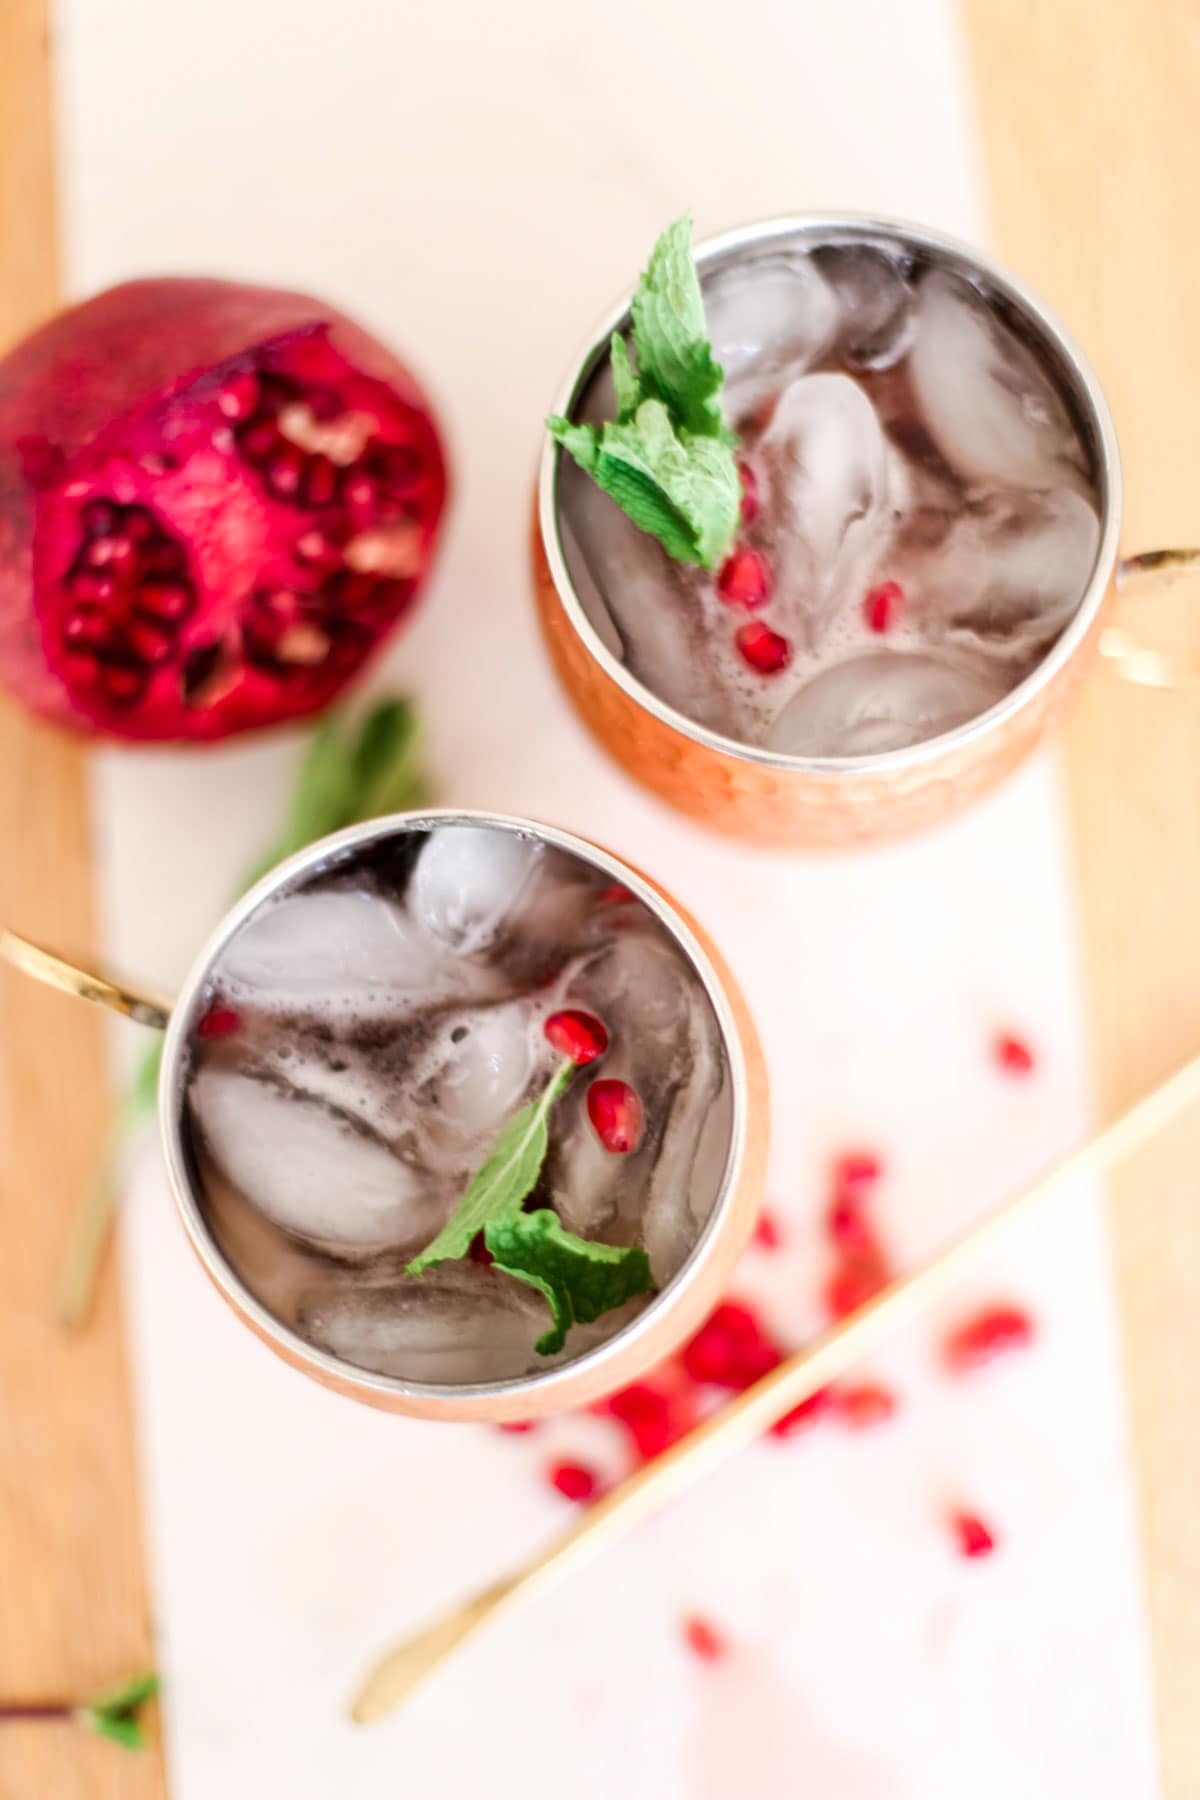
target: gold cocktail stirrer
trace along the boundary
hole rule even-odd
[[[741,1394],[675,1444],[590,1505],[578,1520],[524,1565],[450,1610],[397,1645],[378,1662],[352,1701],[352,1717],[359,1723],[375,1722],[400,1706],[410,1693],[462,1641],[501,1609],[594,1555],[690,1485],[709,1468],[758,1436],[778,1417],[842,1375],[890,1334],[925,1312],[998,1243],[1002,1235],[1080,1179],[1109,1171],[1200,1100],[1200,1058],[1198,1054],[1100,1131],[917,1270],[893,1284]]]

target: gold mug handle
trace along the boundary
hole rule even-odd
[[[1099,643],[1100,655],[1113,665],[1115,672],[1130,683],[1163,689],[1185,689],[1200,686],[1200,656],[1188,657],[1152,647],[1126,625],[1116,624],[1104,628]],[[1200,573],[1200,549],[1170,549],[1144,552],[1121,560],[1116,569],[1117,594],[1135,599],[1169,585],[1183,577]]]
[[[116,977],[84,969],[57,954],[6,928],[0,927],[0,958],[34,978],[73,996],[100,1004],[143,1025],[165,1031],[170,1013],[170,1002],[138,991]]]

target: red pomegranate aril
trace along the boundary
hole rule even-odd
[[[82,568],[73,572],[65,583],[74,598],[82,602],[93,602],[105,607],[112,599],[116,590],[116,583],[112,574],[103,574]]]
[[[874,633],[883,634],[890,630],[898,621],[904,609],[904,593],[899,583],[889,580],[877,585],[869,590],[863,600],[863,615],[868,628]]]
[[[743,547],[735,550],[722,565],[717,580],[717,591],[720,598],[731,607],[752,610],[766,604],[771,597],[772,586],[769,568],[761,554],[752,548]]]
[[[888,1279],[887,1267],[881,1255],[873,1249],[849,1253],[826,1283],[825,1304],[831,1317],[837,1320],[857,1311],[885,1287]]]
[[[882,1161],[875,1153],[868,1151],[852,1151],[841,1154],[836,1160],[833,1167],[833,1184],[836,1192],[856,1191],[873,1186],[880,1179],[882,1172]]]
[[[993,1039],[993,1056],[998,1066],[1007,1073],[1019,1076],[1029,1075],[1033,1070],[1036,1062],[1035,1054],[1026,1040],[1012,1032],[998,1032]]]
[[[537,1421],[533,1420],[515,1420],[501,1422],[498,1428],[501,1432],[517,1435],[528,1434],[536,1429]]]
[[[584,1464],[563,1461],[552,1465],[547,1472],[547,1477],[551,1485],[566,1498],[575,1502],[585,1502],[595,1495],[599,1487],[599,1480],[595,1472]]]
[[[235,1009],[218,1002],[211,1005],[198,1022],[196,1028],[197,1036],[206,1041],[218,1041],[233,1035],[241,1029],[242,1021],[241,1014]]]
[[[183,584],[146,582],[142,584],[135,598],[134,604],[136,612],[155,621],[170,622],[180,622],[189,615],[195,604],[195,594]]]
[[[726,1639],[709,1620],[697,1615],[691,1615],[683,1621],[683,1636],[687,1646],[701,1661],[714,1662],[721,1660],[729,1651]]]
[[[839,1249],[851,1252],[864,1252],[878,1249],[874,1228],[867,1214],[864,1201],[851,1192],[836,1194],[826,1213],[826,1232],[831,1242]]]
[[[480,1231],[475,1235],[470,1244],[467,1252],[468,1260],[475,1264],[485,1267],[491,1267],[495,1260],[485,1241],[484,1233]]]
[[[101,668],[99,676],[100,684],[111,702],[117,705],[128,705],[139,699],[145,690],[148,677],[143,670],[122,664],[109,664]]]
[[[103,500],[94,500],[87,503],[81,511],[81,523],[87,537],[100,538],[108,536],[116,527],[118,520],[117,510],[110,502]]]
[[[618,1079],[605,1079],[592,1082],[587,1095],[587,1111],[592,1126],[605,1149],[616,1154],[626,1154],[636,1150],[641,1140],[644,1124],[644,1110],[638,1094],[628,1083]]]
[[[966,1558],[975,1559],[991,1554],[996,1547],[996,1538],[990,1527],[977,1515],[964,1511],[957,1511],[951,1515],[951,1527],[956,1538],[960,1553]]]
[[[98,569],[127,562],[133,554],[134,548],[132,541],[123,532],[94,539],[87,545],[84,558],[90,567]]]
[[[292,447],[285,447],[271,461],[266,469],[265,480],[272,492],[282,499],[289,499],[298,494],[305,465],[303,453]]]
[[[760,675],[767,676],[781,672],[791,663],[794,648],[786,637],[772,630],[763,621],[754,621],[741,627],[735,635],[735,643],[739,653],[750,668]]]
[[[897,1408],[896,1396],[889,1389],[877,1384],[864,1383],[839,1389],[835,1394],[836,1412],[854,1429],[867,1429],[883,1422],[892,1417]]]
[[[636,899],[631,890],[622,883],[616,882],[610,884],[601,890],[597,896],[597,904],[608,905],[619,905],[632,902]]]
[[[648,1382],[637,1382],[609,1396],[599,1409],[615,1418],[627,1431],[638,1457],[644,1461],[652,1460],[685,1435],[694,1421],[693,1410],[683,1394],[672,1395]]]
[[[738,461],[738,471],[742,492],[740,507],[742,524],[749,525],[756,519],[760,510],[759,490],[757,478],[748,464],[744,461]]]
[[[1029,1346],[1034,1336],[1033,1320],[1023,1308],[1010,1304],[998,1304],[982,1309],[948,1334],[942,1344],[942,1361],[951,1373],[964,1373],[983,1366],[998,1356]]]
[[[310,458],[304,472],[303,492],[306,502],[316,506],[326,506],[336,498],[340,479],[338,469],[327,456],[318,455]]]
[[[783,1355],[751,1309],[739,1302],[725,1301],[720,1304],[683,1348],[681,1362],[684,1370],[692,1379],[740,1391],[753,1384],[779,1364]]]
[[[257,418],[239,433],[236,442],[242,457],[252,465],[263,465],[270,461],[285,443],[273,418]]]
[[[97,608],[87,607],[80,610],[65,620],[63,631],[66,642],[72,646],[91,648],[108,645],[111,633],[106,614]]]
[[[174,644],[174,636],[162,626],[134,620],[127,629],[126,639],[133,654],[142,662],[155,667],[172,655]]]
[[[554,1013],[547,1018],[544,1025],[544,1035],[554,1048],[578,1066],[586,1066],[599,1058],[608,1046],[608,1032],[600,1020],[588,1012],[568,1009]]]
[[[777,1250],[782,1245],[784,1234],[776,1215],[764,1208],[760,1213],[755,1226],[752,1242],[756,1247],[769,1252]]]
[[[253,373],[246,371],[230,376],[218,397],[218,406],[222,414],[232,422],[237,423],[250,418],[257,409],[261,394],[261,384]]]
[[[818,1390],[777,1419],[770,1428],[770,1435],[782,1439],[787,1439],[798,1434],[814,1424],[829,1411],[833,1401],[833,1391],[829,1387]]]

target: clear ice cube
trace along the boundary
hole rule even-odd
[[[265,906],[230,940],[221,962],[223,984],[233,992],[270,1011],[299,1011],[317,1006],[329,1017],[365,1017],[394,1012],[403,1005],[403,996],[427,993],[430,981],[429,945],[402,908],[366,891],[346,888],[292,894]]]
[[[1010,685],[1002,671],[958,662],[933,654],[878,651],[850,658],[821,672],[793,697],[775,719],[768,739],[769,747],[787,754],[814,757],[872,755],[906,747],[944,734],[993,706]]]
[[[504,829],[450,824],[433,830],[420,854],[411,886],[412,904],[417,915],[432,932],[462,956],[474,956],[487,949],[504,929],[520,898],[534,884],[543,852],[540,844]]]
[[[916,320],[911,286],[895,260],[882,251],[869,245],[832,245],[815,250],[812,258],[835,293],[839,309],[837,347],[850,364],[860,369],[881,370],[894,366],[907,353],[915,334]]]
[[[705,316],[714,353],[726,374],[727,413],[738,414],[739,404],[758,387],[760,378],[784,369],[805,370],[833,343],[840,323],[837,297],[812,260],[806,256],[791,258],[767,258],[717,274],[704,285]]]

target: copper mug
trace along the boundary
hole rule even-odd
[[[1099,652],[1113,658],[1127,678],[1156,685],[1177,685],[1173,659],[1140,644],[1132,630],[1109,623],[1117,591],[1135,576],[1142,587],[1200,562],[1200,551],[1158,551],[1117,562],[1123,496],[1118,448],[1109,408],[1094,372],[1066,329],[1026,286],[973,248],[920,226],[843,214],[780,219],[742,228],[700,244],[695,260],[702,279],[738,263],[796,248],[872,239],[927,258],[985,287],[1058,373],[1096,468],[1101,530],[1094,569],[1070,621],[1031,673],[991,708],[941,736],[902,749],[854,757],[803,757],[736,742],[688,718],[635,679],[590,621],[564,554],[558,503],[558,479],[562,453],[548,438],[541,455],[532,550],[537,611],[553,664],[580,717],[602,746],[637,780],[680,811],[720,831],[751,842],[775,846],[836,847],[860,845],[913,832],[961,810],[1007,775],[1042,741]],[[596,369],[607,356],[611,334],[630,325],[628,296],[602,321],[576,363],[552,411],[571,417]]]
[[[697,1328],[725,1289],[732,1265],[748,1240],[762,1203],[768,1135],[766,1072],[759,1041],[740,991],[714,945],[687,912],[657,883],[601,848],[562,830],[503,815],[443,809],[376,819],[321,840],[289,859],[257,883],[222,920],[195,959],[174,1001],[158,999],[104,973],[86,970],[0,927],[0,956],[39,979],[166,1032],[158,1090],[159,1130],[174,1201],[193,1249],[223,1299],[276,1355],[325,1386],[382,1410],[430,1418],[503,1422],[529,1418],[577,1406],[624,1385],[669,1353]],[[665,928],[699,980],[716,1021],[729,1078],[730,1126],[724,1164],[710,1213],[685,1264],[635,1318],[610,1338],[577,1357],[531,1375],[470,1385],[419,1383],[369,1371],[316,1347],[278,1320],[246,1286],[224,1255],[206,1219],[184,1131],[184,1095],[192,1031],[206,1004],[211,972],[226,945],[274,896],[320,868],[382,839],[456,822],[521,833],[572,854],[631,891]]]

